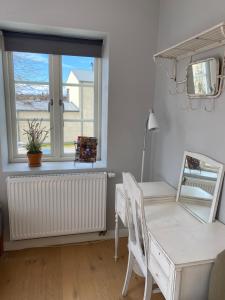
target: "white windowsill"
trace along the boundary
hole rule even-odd
[[[3,170],[2,170],[4,173],[33,174],[48,173],[53,171],[57,172],[70,171],[80,172],[87,171],[95,171],[101,169],[101,170],[105,170],[107,166],[105,161],[98,161],[95,163],[82,163],[70,161],[70,162],[66,161],[64,162],[42,162],[42,166],[40,167],[30,168],[27,163],[8,163],[7,165],[3,166]]]

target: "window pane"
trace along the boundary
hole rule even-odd
[[[82,81],[83,82],[94,82],[94,71],[93,73],[94,65],[94,58],[92,57],[67,56],[66,56],[62,56],[62,81],[64,84],[67,83],[78,84]]]
[[[86,119],[94,119],[94,87],[83,87],[83,98],[82,96],[83,100],[83,118]]]
[[[46,54],[27,53],[25,52],[13,52],[13,60],[14,76],[14,80],[17,81],[32,81],[45,82],[49,82],[49,56]]]
[[[75,148],[74,143],[77,139],[78,136],[81,135],[81,124],[80,122],[66,121],[64,123],[64,153],[67,154],[75,154]]]
[[[94,137],[94,123],[92,122],[84,122],[83,125],[83,135],[86,136],[90,137]]]
[[[64,153],[74,153],[74,143],[79,135],[93,136],[94,132],[94,122],[84,123],[84,120],[94,120],[94,67],[95,59],[90,57],[62,56],[62,89],[64,105],[64,111],[63,115],[64,123]],[[75,121],[80,120],[80,123]]]
[[[24,129],[28,129],[28,121],[32,121],[33,119],[42,120],[42,126],[49,130],[51,129],[49,106],[50,95],[49,86],[49,62],[48,55],[44,54],[22,53],[13,52],[14,83],[16,108],[16,120],[17,152],[19,154],[26,154],[25,145],[27,141],[27,137],[24,134]],[[42,150],[44,154],[51,154],[51,137],[49,132],[49,136],[45,141]]]

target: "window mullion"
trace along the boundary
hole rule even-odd
[[[51,85],[53,104],[52,110],[53,120],[53,129],[54,127],[53,133],[54,137],[53,141],[54,155],[57,159],[59,159],[61,155],[61,150],[60,152],[61,146],[61,112],[59,104],[60,94],[60,88],[59,90],[60,82],[60,59],[58,55],[51,55],[52,64],[51,73]]]
[[[51,103],[49,107],[50,109],[50,122],[51,140],[51,154],[54,158],[55,154],[55,142],[54,144],[55,138],[55,130],[54,125],[53,110],[53,106]],[[52,57],[53,56],[49,55],[49,102],[50,100],[52,104],[53,103],[52,101],[54,96],[53,93],[53,80],[52,76],[53,72],[53,64]]]
[[[84,135],[83,128],[84,130],[83,121],[83,101],[84,103],[83,98],[83,93],[84,95],[83,90],[83,84],[81,84],[80,91],[80,102],[81,116],[81,134],[82,136]]]
[[[52,55],[49,55],[49,98],[50,96],[49,101],[51,101],[50,108],[50,122],[51,140],[51,153],[54,158],[55,156],[55,134],[54,117],[54,109],[53,102],[52,102],[54,97],[54,93],[53,88],[54,84],[53,83],[54,79],[53,76],[54,72],[53,65],[53,59]]]
[[[63,96],[63,88],[62,69],[62,56],[58,56],[58,89],[59,97],[58,95],[59,103],[59,116],[60,130],[59,134],[60,138],[60,142],[59,146],[60,156],[63,157],[64,155],[64,110],[65,106]]]

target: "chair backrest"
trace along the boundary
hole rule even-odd
[[[132,243],[132,247],[135,247],[137,253],[141,254],[145,261],[144,263],[147,263],[148,251],[148,237],[144,209],[143,193],[135,179],[130,173],[123,173],[123,183],[127,201],[126,202],[127,219],[128,223],[129,239],[129,243]]]
[[[220,253],[217,257],[211,272],[209,286],[209,293],[208,300],[220,300],[225,299],[225,249],[224,251]]]

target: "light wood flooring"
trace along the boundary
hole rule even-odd
[[[92,243],[54,247],[40,248],[10,252],[6,253],[0,259],[0,299],[3,300],[120,300],[124,299],[129,300],[143,300],[144,283],[143,279],[134,275],[130,284],[128,296],[124,298],[121,296],[121,292],[126,270],[127,258],[127,239],[121,239],[120,250],[120,258],[116,264],[113,258],[114,250],[114,240]],[[151,300],[163,300],[162,294],[154,294]]]

